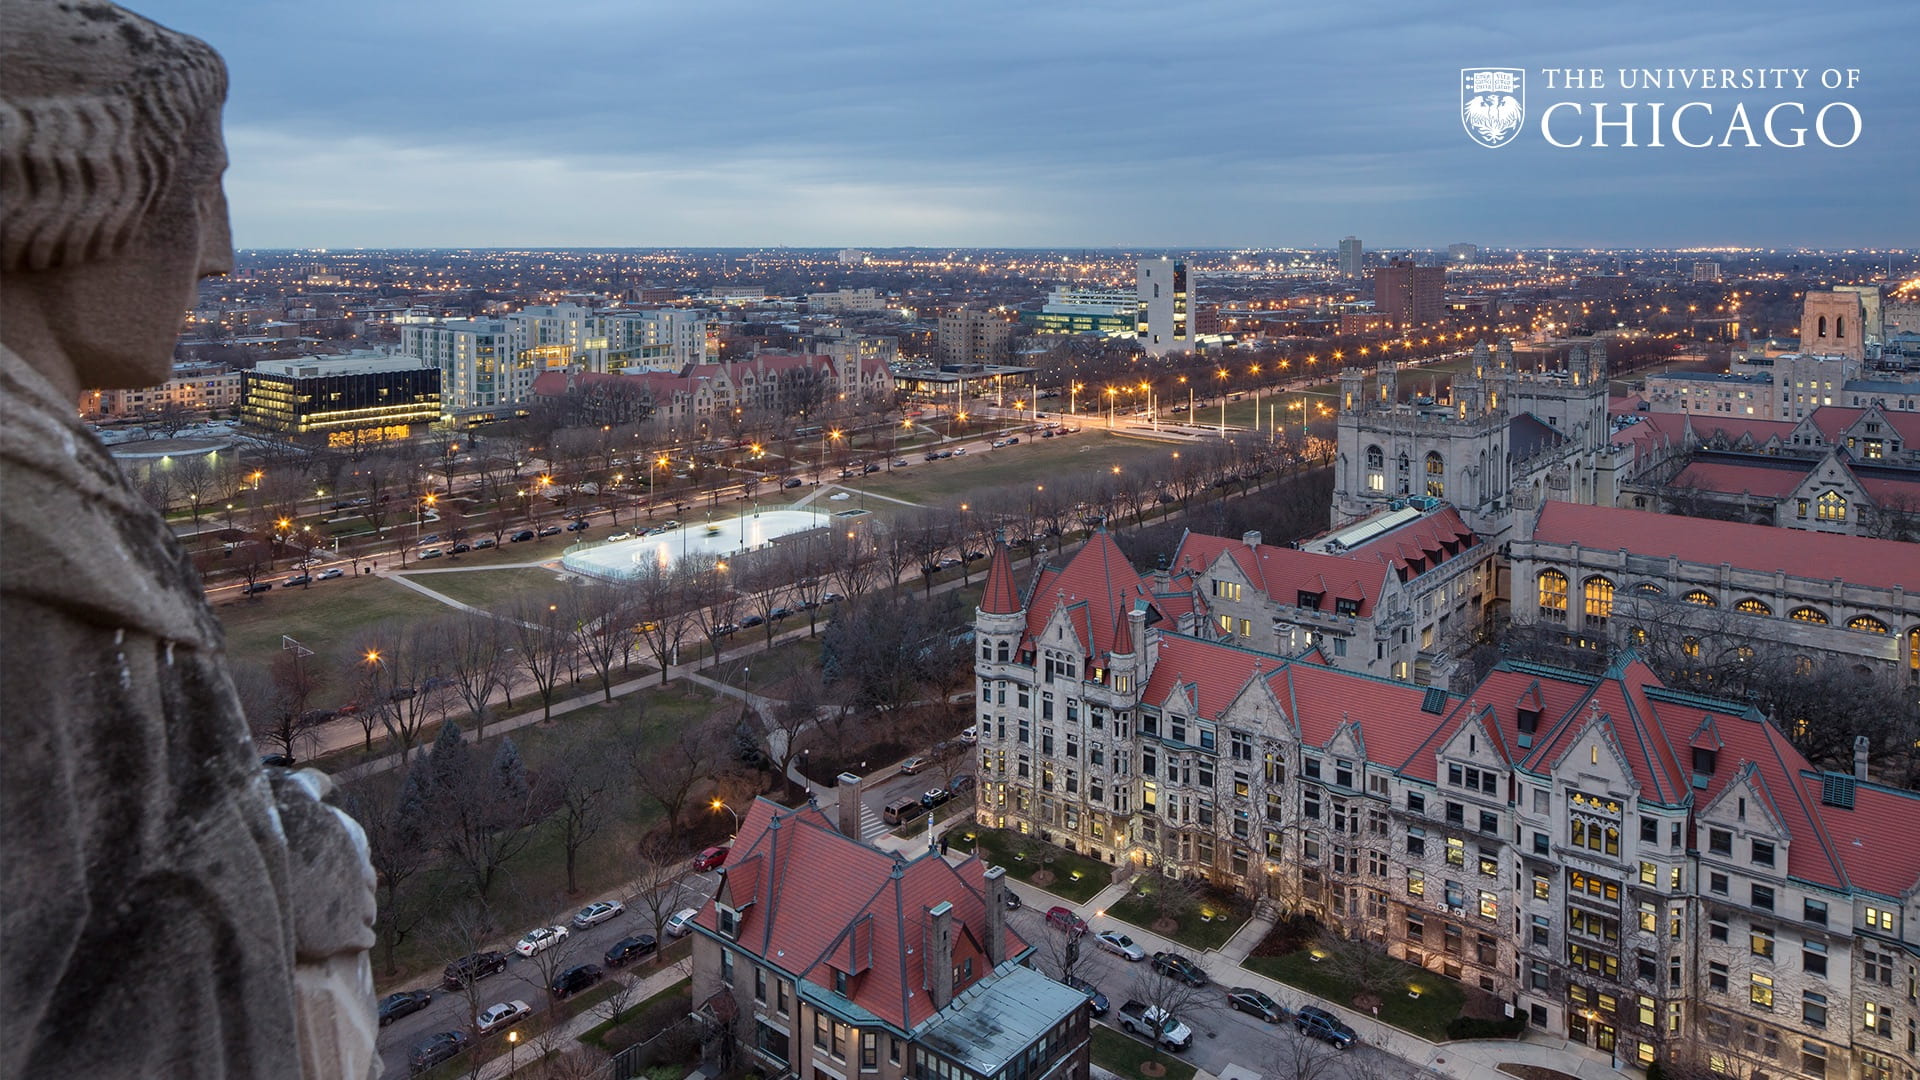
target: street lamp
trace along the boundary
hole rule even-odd
[[[517,1063],[517,1045],[519,1038],[519,1031],[511,1031],[507,1034],[510,1047],[510,1058],[509,1077],[515,1071],[515,1067]]]
[[[741,817],[733,808],[720,798],[714,798],[710,803],[710,808],[716,811],[725,810],[734,818],[736,837],[741,826]]]

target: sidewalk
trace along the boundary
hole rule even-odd
[[[515,1072],[539,1065],[541,1055],[537,1047],[547,1036],[543,1034],[527,1041],[524,1047],[496,1057],[485,1063],[478,1072],[479,1080],[504,1080]],[[688,959],[655,971],[636,983],[629,1008],[636,1007],[655,995],[690,975],[692,962]],[[603,1022],[605,1018],[597,1007],[574,1017],[559,1028],[552,1044],[559,1050],[571,1049],[582,1034]]]

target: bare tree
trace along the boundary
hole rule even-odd
[[[577,866],[579,853],[609,822],[612,772],[603,749],[578,741],[570,743],[545,774],[551,796],[556,805],[561,844],[565,855],[568,894],[579,893]]]
[[[1321,1080],[1342,1075],[1341,1068],[1349,1064],[1342,1052],[1329,1044],[1306,1035],[1292,1025],[1283,1025],[1272,1033],[1262,1065],[1262,1074],[1280,1080]]]
[[[440,848],[473,887],[475,894],[484,902],[501,867],[532,841],[534,825],[541,817],[531,782],[511,737],[502,737],[489,767],[475,762],[456,723],[448,721],[427,758],[434,829]]]
[[[366,835],[370,862],[376,874],[379,916],[375,926],[383,956],[383,971],[390,976],[397,971],[396,950],[425,921],[436,906],[428,895],[433,890],[416,886],[426,882],[423,872],[430,868],[432,848],[429,833],[429,812],[422,765],[417,762],[396,793],[390,785],[358,784],[341,793],[341,804],[359,823]]]
[[[498,617],[488,612],[466,609],[437,620],[428,628],[427,634],[440,658],[439,667],[459,700],[466,708],[475,739],[483,739],[492,695],[506,689],[512,677],[512,667],[507,648],[508,631]]]
[[[601,685],[605,702],[612,702],[611,684],[615,662],[630,645],[633,635],[632,592],[624,586],[603,582],[597,582],[565,593],[567,610],[562,621],[570,624],[572,652],[585,659]]]
[[[271,751],[297,760],[315,743],[319,726],[332,717],[327,713],[309,708],[317,683],[312,663],[297,651],[283,651],[275,656],[270,664],[244,663],[235,665],[234,678],[235,687],[246,712],[255,743]]]
[[[373,710],[401,757],[403,766],[428,725],[444,717],[452,683],[441,672],[442,657],[429,636],[416,633],[410,625],[387,620],[357,635],[349,662],[357,669],[357,681],[361,690],[359,698],[363,710]]]
[[[637,634],[658,664],[662,686],[668,681],[670,666],[677,661],[681,645],[694,626],[698,583],[679,562],[668,568],[651,562],[632,583],[638,613]]]
[[[533,679],[543,704],[543,720],[552,720],[551,708],[561,675],[561,669],[570,654],[572,643],[571,628],[561,614],[559,596],[522,596],[509,607],[506,623],[520,667]]]
[[[649,916],[649,926],[657,941],[664,933],[665,920],[678,908],[680,878],[687,872],[689,852],[674,842],[671,830],[656,830],[639,842],[631,870],[634,875],[632,882],[637,891],[635,900]]]
[[[1183,980],[1158,970],[1151,964],[1142,964],[1135,972],[1128,992],[1130,999],[1144,1004],[1184,1023],[1197,1034],[1201,1029],[1200,1018],[1215,1008],[1215,991],[1193,986]],[[1153,1042],[1152,1060],[1158,1061],[1163,1048],[1156,1038]]]
[[[718,756],[729,745],[728,732],[734,717],[734,706],[724,704],[703,722],[683,725],[663,747],[635,735],[628,747],[628,760],[636,788],[658,802],[668,818],[669,827],[676,830],[681,827],[682,817],[696,787],[710,776],[719,761]]]

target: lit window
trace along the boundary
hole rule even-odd
[[[1821,494],[1815,499],[1817,519],[1821,521],[1844,522],[1847,516],[1847,500],[1836,491],[1829,490]]]
[[[1737,605],[1737,610],[1744,613],[1765,616],[1772,616],[1772,611],[1769,605],[1755,598],[1742,599]]]
[[[1541,572],[1538,576],[1538,605],[1541,616],[1564,616],[1567,608],[1568,590],[1568,579],[1564,574],[1556,570],[1549,569]]]
[[[1793,620],[1813,624],[1826,625],[1830,621],[1826,614],[1817,609],[1810,607],[1801,607],[1793,610],[1789,617]]]
[[[1846,627],[1851,630],[1879,634],[1889,634],[1889,627],[1883,622],[1871,616],[1862,615],[1849,620]]]
[[[1685,594],[1682,598],[1683,602],[1708,607],[1717,607],[1717,601],[1707,592],[1700,590],[1694,590]]]
[[[1603,577],[1596,576],[1586,580],[1583,587],[1585,620],[1588,625],[1604,624],[1610,616],[1613,608],[1614,586],[1611,581]]]

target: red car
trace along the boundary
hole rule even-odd
[[[1046,914],[1046,922],[1051,926],[1077,936],[1087,933],[1090,928],[1086,922],[1065,906],[1053,906]]]
[[[730,851],[730,846],[712,846],[702,851],[694,860],[692,865],[695,871],[712,871],[723,865]]]

